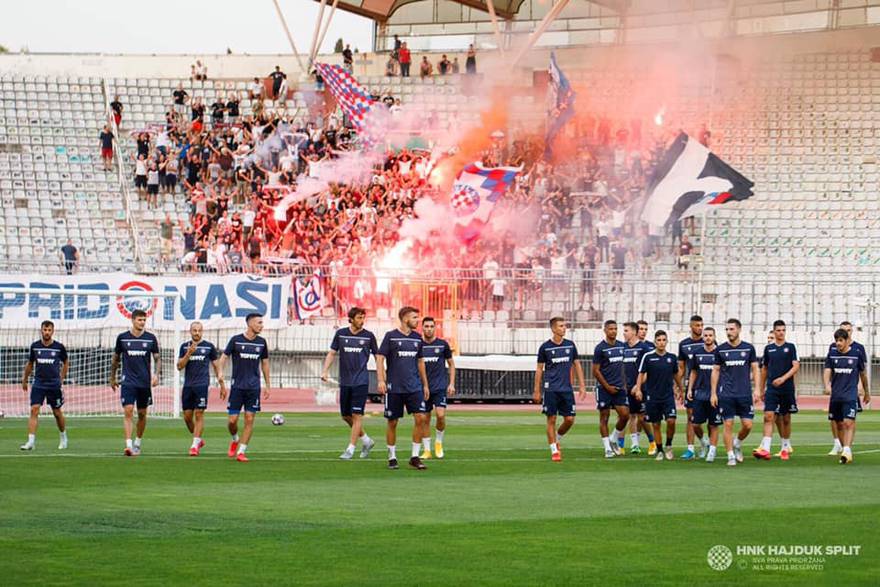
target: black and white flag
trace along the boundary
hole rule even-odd
[[[682,132],[665,152],[647,187],[648,197],[642,213],[642,220],[656,226],[661,226],[680,218],[695,204],[708,201],[713,204],[719,204],[746,199],[754,195],[752,191],[754,183],[727,164],[697,141]]]

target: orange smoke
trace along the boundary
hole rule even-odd
[[[480,124],[470,128],[457,141],[458,151],[451,156],[438,162],[432,177],[437,184],[442,193],[447,194],[451,191],[452,185],[460,170],[466,165],[481,159],[484,151],[492,146],[491,133],[497,130],[506,130],[508,123],[508,95],[503,88],[496,88],[492,91],[491,102],[491,107],[481,113]]]

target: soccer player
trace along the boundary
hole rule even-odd
[[[625,322],[624,327],[624,337],[625,347],[623,353],[624,372],[625,386],[629,395],[628,399],[629,405],[629,428],[631,440],[631,454],[641,454],[639,431],[645,428],[644,423],[644,404],[632,394],[633,390],[637,387],[639,366],[642,355],[654,349],[654,345],[648,345],[639,340],[639,325],[634,322]],[[649,448],[649,453],[654,454],[656,450],[652,434],[648,432]],[[618,448],[623,449],[624,438],[622,434],[618,439]]]
[[[27,442],[20,446],[20,450],[29,451],[34,449],[40,409],[44,401],[50,406],[60,433],[59,449],[66,449],[68,445],[65,417],[62,411],[63,402],[62,383],[67,373],[69,366],[67,351],[63,344],[54,340],[54,323],[48,320],[41,322],[41,338],[30,345],[29,356],[22,377],[22,389],[27,393],[30,374],[35,374],[30,395],[30,415],[28,423],[28,435]]]
[[[203,338],[203,324],[197,321],[191,324],[190,329],[191,340],[181,344],[178,354],[177,369],[184,372],[184,379],[181,402],[185,424],[192,435],[192,444],[189,452],[190,456],[198,456],[201,448],[205,445],[202,437],[204,426],[204,413],[207,407],[208,393],[210,381],[210,368],[213,368],[222,392],[225,393],[225,383],[219,367],[219,354],[215,345]]]
[[[649,326],[646,320],[638,320],[636,324],[638,325],[638,340],[642,343],[646,345],[652,350],[656,347],[651,341],[647,340],[648,330]]]
[[[538,348],[533,398],[535,403],[542,403],[542,412],[547,418],[546,432],[551,452],[551,461],[559,462],[562,458],[560,440],[574,424],[576,411],[572,382],[572,369],[576,377],[581,401],[586,400],[586,391],[583,370],[578,360],[578,351],[573,341],[564,338],[568,327],[565,320],[558,316],[550,319],[551,337]],[[557,414],[563,415],[563,423],[556,430],[556,420]]]
[[[241,462],[248,462],[246,451],[252,435],[255,415],[261,408],[261,371],[266,384],[262,391],[262,396],[264,400],[269,398],[271,391],[270,371],[267,341],[259,335],[263,328],[263,315],[256,313],[251,313],[246,316],[246,331],[230,338],[220,359],[219,370],[223,374],[227,358],[231,357],[232,365],[232,374],[231,387],[227,404],[228,420],[228,430],[232,438],[227,455]],[[238,422],[242,409],[245,414],[244,429],[240,437],[238,433]],[[226,399],[226,392],[221,387],[221,399]]]
[[[786,326],[784,321],[776,320],[773,324],[774,342],[765,347],[761,363],[761,381],[758,387],[764,406],[763,438],[760,447],[753,451],[753,456],[760,459],[768,460],[772,457],[770,450],[774,425],[779,424],[782,447],[779,455],[782,460],[789,460],[791,447],[790,441],[791,415],[798,411],[794,379],[800,367],[796,346],[786,341]]]
[[[726,325],[726,333],[728,341],[718,346],[715,351],[715,361],[711,378],[711,404],[718,409],[723,421],[725,446],[728,458],[728,466],[734,466],[739,462],[743,462],[742,449],[742,442],[750,433],[754,416],[753,403],[752,381],[757,385],[761,384],[757,356],[754,346],[740,339],[742,325],[738,319],[729,318]],[[740,429],[735,439],[733,435],[733,425],[735,416],[740,418]]]
[[[418,324],[418,309],[406,305],[399,312],[400,327],[385,334],[376,357],[377,379],[377,392],[385,397],[385,416],[387,420],[386,439],[388,450],[388,469],[399,469],[396,454],[396,434],[398,421],[403,415],[404,409],[414,416],[414,426],[412,436],[412,450],[409,465],[418,470],[427,469],[419,455],[421,444],[422,432],[428,425],[426,401],[431,398],[423,356],[423,344],[422,337],[414,331]]]
[[[350,428],[349,444],[339,458],[347,461],[353,458],[357,442],[361,441],[360,458],[367,458],[375,443],[363,429],[363,418],[369,391],[369,376],[367,368],[370,355],[377,353],[378,347],[375,335],[364,328],[366,313],[365,309],[353,306],[348,313],[349,326],[336,331],[325,359],[321,377],[324,382],[330,381],[329,370],[335,356],[339,353],[339,401],[341,417]]]
[[[446,425],[447,396],[454,396],[455,367],[452,350],[450,346],[446,340],[436,337],[436,324],[433,317],[424,317],[422,323],[423,355],[430,394],[426,401],[427,415],[425,428],[422,433],[423,450],[421,459],[431,459],[430,434],[430,423],[432,410],[435,414],[436,440],[435,439],[434,453],[439,460],[444,458],[443,444]]]
[[[842,437],[841,441],[840,464],[847,464],[853,462],[852,443],[855,431],[855,422],[858,409],[858,384],[862,384],[865,405],[870,402],[869,384],[866,372],[866,361],[860,350],[853,347],[849,333],[843,328],[836,330],[834,348],[829,349],[823,373],[824,391],[830,396],[829,409],[829,418],[836,422]]]
[[[616,440],[623,434],[629,419],[629,405],[624,376],[623,352],[625,344],[617,339],[617,323],[613,320],[606,320],[604,324],[604,339],[594,348],[592,374],[597,383],[596,391],[597,407],[600,415],[599,422],[600,433],[605,450],[605,458],[612,458],[623,454]],[[618,418],[613,434],[609,438],[608,427],[611,407],[617,412]]]
[[[831,417],[830,413],[828,417],[830,424],[831,430],[834,441],[834,446],[828,454],[831,456],[839,456],[842,450],[843,430],[839,426],[838,422]],[[864,346],[860,343],[853,340],[853,325],[848,321],[842,321],[838,328],[845,330],[848,334],[851,346],[862,354],[864,360],[867,366],[867,354]],[[857,411],[862,411],[862,407],[857,396]],[[835,347],[836,342],[832,342],[829,348],[829,351]]]
[[[711,377],[715,362],[716,336],[714,327],[703,327],[703,348],[694,351],[688,364],[689,378],[687,389],[687,395],[692,405],[692,413],[690,417],[695,433],[699,433],[701,438],[706,438],[702,433],[702,424],[707,423],[708,429],[709,445],[705,458],[706,462],[714,462],[717,450],[718,432],[718,427],[722,425],[722,421],[717,409],[711,403]]]
[[[131,329],[117,336],[113,357],[111,362],[110,385],[113,390],[121,389],[121,400],[124,411],[125,456],[137,456],[141,453],[142,440],[146,425],[148,406],[152,405],[152,387],[158,385],[160,373],[160,352],[157,338],[152,333],[145,331],[146,319],[146,312],[137,308],[131,315]],[[132,442],[133,414],[136,406],[137,412],[136,438]],[[116,375],[121,362],[122,368],[122,377],[119,382]]]
[[[649,456],[654,456],[657,450],[652,431],[652,426],[646,424],[644,418],[644,412],[634,413],[631,407],[630,412],[629,430],[631,434],[644,432],[649,442],[648,453]],[[637,320],[638,330],[638,340],[649,350],[653,350],[656,346],[649,340],[647,340],[649,326],[647,321],[643,320]],[[635,364],[636,377],[637,375],[638,363]],[[633,397],[630,397],[631,402]]]
[[[655,459],[661,461],[665,459],[672,460],[674,456],[672,445],[675,432],[676,418],[676,398],[681,400],[683,393],[681,381],[681,374],[674,356],[666,351],[668,336],[664,330],[656,330],[654,339],[655,349],[647,352],[641,357],[639,368],[639,379],[633,391],[635,398],[640,401],[644,396],[646,419],[653,426],[654,437],[661,446],[663,442],[661,427],[661,421],[666,420],[665,454],[663,449],[658,448]]]
[[[691,333],[688,337],[679,342],[678,351],[678,362],[681,380],[685,382],[689,381],[687,364],[694,352],[705,345],[702,337],[703,321],[702,317],[698,315],[692,315],[689,322]],[[692,423],[692,402],[685,397],[684,405],[687,415],[686,431],[687,449],[680,457],[684,460],[693,460],[696,456],[694,449],[696,430]],[[708,442],[702,435],[702,428],[700,428],[700,434],[699,438],[701,447],[699,453],[699,458],[704,458]]]

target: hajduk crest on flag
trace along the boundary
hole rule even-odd
[[[671,144],[662,157],[648,184],[646,204],[642,212],[642,220],[656,226],[663,226],[678,219],[698,214],[728,202],[744,200],[752,196],[754,183],[718,157],[697,141],[682,132]]]
[[[479,161],[466,165],[454,180],[450,203],[454,216],[455,225],[454,230],[459,239],[466,243],[470,243],[478,237],[484,226],[488,223],[496,203],[514,181],[518,173],[522,171],[522,167],[504,167],[486,168]]]

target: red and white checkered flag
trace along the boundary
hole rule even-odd
[[[374,102],[367,91],[359,84],[354,76],[340,66],[321,63],[316,63],[315,68],[322,78],[336,101],[351,121],[355,128],[359,133],[364,131],[366,119]]]

